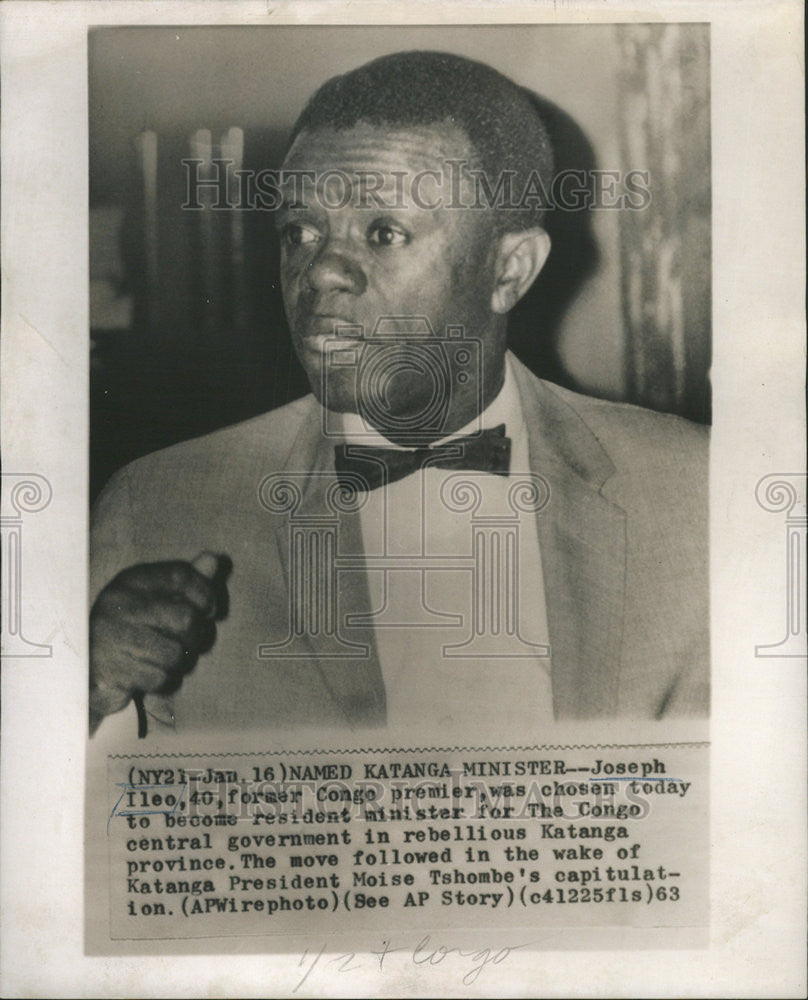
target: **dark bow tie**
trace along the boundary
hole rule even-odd
[[[510,463],[511,439],[505,435],[505,424],[475,434],[459,438],[438,446],[413,449],[397,449],[344,443],[335,448],[335,468],[341,485],[350,490],[372,490],[382,485],[392,483],[426,466],[444,469],[475,470],[508,476]]]

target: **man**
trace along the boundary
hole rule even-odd
[[[93,513],[90,726],[135,702],[142,727],[396,726],[443,733],[455,727],[493,734],[507,726],[530,735],[554,718],[705,714],[708,686],[706,444],[704,430],[675,417],[583,397],[538,380],[506,351],[506,316],[532,284],[550,251],[539,198],[525,198],[518,209],[480,199],[480,176],[491,193],[506,174],[517,192],[551,184],[552,156],[546,132],[526,94],[491,68],[448,54],[412,52],[384,57],[323,85],[295,125],[283,171],[295,181],[278,216],[284,301],[296,351],[310,380],[312,395],[258,418],[139,460],[113,477]]]

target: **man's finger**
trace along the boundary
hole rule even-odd
[[[134,661],[153,666],[169,674],[184,667],[185,646],[178,638],[166,635],[145,624],[131,623],[121,636],[121,651]]]
[[[210,580],[214,579],[220,567],[220,557],[209,551],[206,550],[201,553],[192,561],[192,565],[201,575]]]
[[[176,671],[171,673],[149,662],[133,659],[126,680],[126,689],[130,696],[136,692],[151,693],[160,692],[176,675]],[[116,682],[120,685],[120,678],[115,678]]]
[[[221,620],[227,616],[229,609],[229,596],[227,590],[226,582],[232,569],[232,561],[227,555],[217,554],[205,549],[192,562],[193,567],[213,583],[215,595],[215,608],[211,616]]]
[[[178,640],[187,651],[199,652],[209,643],[211,630],[216,628],[208,615],[202,613],[197,607],[182,599],[158,598],[144,603],[137,615],[129,618],[130,622],[148,625],[171,638]]]
[[[142,564],[123,571],[112,583],[122,587],[129,587],[135,590],[150,592],[155,595],[162,593],[184,598],[196,607],[204,614],[211,615],[215,610],[216,589],[214,583],[193,567],[190,563],[181,561]]]
[[[184,654],[181,644],[158,633],[146,626],[120,625],[112,629],[102,622],[94,628],[93,677],[97,684],[126,691],[131,695],[135,691],[157,691],[169,680],[182,671]]]

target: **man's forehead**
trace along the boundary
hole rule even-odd
[[[421,126],[385,126],[361,122],[348,129],[320,128],[299,133],[284,162],[284,169],[321,171],[331,169],[339,169],[349,173],[372,170],[391,175],[398,171],[446,170],[448,160],[471,160],[472,153],[468,139],[462,129],[448,121],[440,124]]]

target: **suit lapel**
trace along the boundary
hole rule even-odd
[[[333,460],[333,442],[322,434],[319,407],[313,406],[296,439],[284,471],[280,476],[290,479],[302,490],[299,503],[278,528],[276,537],[280,564],[285,578],[291,615],[311,602],[312,587],[322,595],[336,595],[336,621],[327,619],[329,601],[326,596],[313,628],[310,617],[306,616],[301,635],[293,639],[294,647],[304,653],[317,668],[326,687],[350,724],[383,723],[386,715],[385,691],[372,628],[349,625],[355,615],[370,615],[370,599],[365,568],[360,517],[358,511],[338,509],[333,498],[336,482]],[[323,541],[316,555],[308,549],[304,566],[299,566],[301,549],[292,553],[291,528],[298,524],[308,533],[321,533],[320,538],[334,541],[334,556],[351,558],[352,568],[331,569]]]
[[[616,709],[620,643],[623,624],[625,580],[625,512],[602,496],[599,489],[615,471],[607,455],[576,410],[511,357],[528,432],[531,469],[546,478],[550,487],[550,502],[538,517],[538,531],[544,579],[550,644],[554,709],[556,717],[589,717],[613,713]]]

